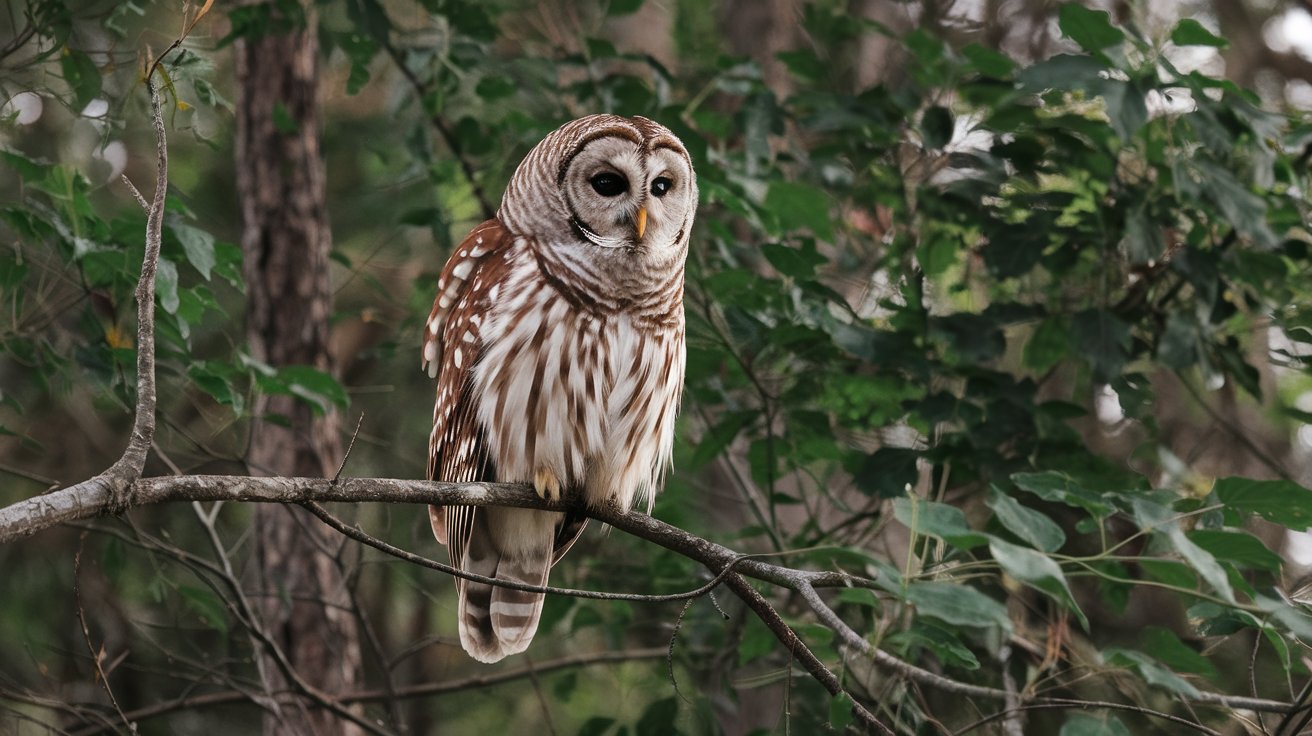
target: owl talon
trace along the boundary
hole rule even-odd
[[[537,494],[542,499],[554,502],[561,501],[561,487],[559,479],[553,471],[544,467],[536,470],[534,476],[534,487]]]

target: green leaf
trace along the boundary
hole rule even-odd
[[[956,507],[915,497],[904,496],[894,499],[894,509],[896,519],[915,533],[939,537],[961,549],[969,549],[988,543],[990,536],[986,534],[972,530],[967,523],[964,513]]]
[[[1221,597],[1230,602],[1234,602],[1234,594],[1227,575],[1225,571],[1212,555],[1188,539],[1183,532],[1171,509],[1141,498],[1136,498],[1133,503],[1134,516],[1144,528],[1151,528],[1165,535],[1171,545],[1181,556]]]
[[[674,696],[650,703],[636,725],[635,730],[636,736],[669,736],[678,732],[674,725],[678,714],[678,701]]]
[[[1155,657],[1176,671],[1196,674],[1211,678],[1219,677],[1217,669],[1206,657],[1184,643],[1170,630],[1155,626],[1148,626],[1142,632],[1144,650],[1152,652]]]
[[[1231,509],[1244,514],[1254,513],[1269,521],[1294,529],[1301,529],[1312,526],[1312,491],[1292,481],[1280,480],[1257,480],[1235,477],[1218,479],[1213,490],[1219,499]]]
[[[1233,563],[1238,566],[1266,570],[1277,574],[1283,564],[1280,556],[1266,547],[1262,541],[1248,532],[1242,531],[1203,529],[1196,529],[1185,534],[1189,539],[1218,559]]]
[[[829,703],[829,725],[835,733],[843,733],[854,720],[853,710],[853,701],[846,691],[840,691],[831,697]]]
[[[1023,365],[1038,374],[1046,373],[1066,356],[1068,349],[1069,326],[1062,316],[1051,316],[1040,323],[1025,344],[1022,357]]]
[[[1112,25],[1107,11],[1095,11],[1073,2],[1060,7],[1058,24],[1064,36],[1073,40],[1086,51],[1095,53],[1124,41],[1125,33]]]
[[[1006,573],[1012,577],[1048,595],[1072,611],[1087,632],[1089,629],[1089,621],[1074,599],[1067,581],[1058,564],[1047,556],[1026,548],[1011,544],[993,537],[989,542],[989,548],[994,558]]]
[[[1123,143],[1128,142],[1146,122],[1148,117],[1144,91],[1137,84],[1113,79],[1105,79],[1096,85],[1098,93],[1103,97],[1109,121]]]
[[[178,283],[178,273],[176,265],[170,260],[160,257],[157,263],[156,276],[156,295],[161,307],[169,314],[175,314],[179,306]]]
[[[991,491],[987,504],[995,513],[1000,523],[1018,537],[1041,551],[1053,552],[1059,549],[1067,540],[1061,527],[1044,514],[1024,506],[1014,499],[994,487]]]
[[[932,616],[952,625],[974,627],[998,626],[1002,631],[1010,633],[1011,625],[1005,606],[976,589],[966,584],[939,582],[917,582],[909,585],[906,590],[906,600],[914,606],[919,614]]]
[[[606,12],[608,16],[621,16],[631,14],[640,9],[643,4],[643,0],[611,0]]]
[[[748,618],[743,628],[738,650],[738,665],[746,664],[764,656],[773,650],[777,641],[768,628],[756,618]]]
[[[305,399],[321,412],[326,412],[331,405],[343,408],[349,405],[349,398],[345,390],[337,380],[328,374],[309,366],[299,365],[279,368],[277,376],[278,380],[286,386],[286,393]]]
[[[830,198],[824,191],[810,185],[799,182],[775,181],[770,185],[764,204],[766,211],[774,216],[784,232],[807,229],[823,240],[832,240],[833,234],[832,223],[830,219]]]
[[[183,585],[178,587],[178,591],[181,595],[189,608],[199,616],[204,623],[217,630],[226,633],[228,629],[226,608],[215,593],[209,589]]]
[[[1039,473],[1019,473],[1011,475],[1011,480],[1021,489],[1034,494],[1043,499],[1083,509],[1096,517],[1105,517],[1113,512],[1114,508],[1098,494],[1085,488],[1075,479],[1065,474],[1055,471],[1046,471]]]
[[[577,732],[577,736],[602,736],[610,730],[611,726],[615,724],[616,719],[608,717],[598,716],[594,716],[583,723]]]
[[[82,111],[101,91],[102,80],[99,69],[87,54],[79,50],[65,48],[61,56],[61,65],[63,76],[73,93],[73,106],[76,112]]]
[[[181,223],[174,223],[169,226],[171,231],[182,245],[188,260],[204,279],[208,281],[216,264],[215,241],[214,236],[203,230]]]
[[[1070,715],[1061,727],[1058,736],[1131,736],[1130,731],[1113,715],[1107,713],[1097,716],[1090,713],[1081,712]]]
[[[986,76],[1001,78],[1009,76],[1015,67],[1014,62],[1005,55],[976,43],[970,43],[962,49],[962,53],[971,63],[975,70]]]
[[[1104,651],[1104,656],[1109,663],[1130,668],[1138,672],[1148,684],[1164,688],[1173,692],[1196,699],[1200,694],[1195,687],[1176,673],[1144,653],[1124,648],[1111,648]]]
[[[1093,371],[1095,379],[1107,383],[1119,375],[1129,356],[1130,330],[1127,324],[1109,311],[1104,309],[1087,309],[1076,314],[1072,322],[1071,345],[1078,354],[1085,357]]]
[[[1213,34],[1199,22],[1191,18],[1187,18],[1178,22],[1171,33],[1170,40],[1177,45],[1184,46],[1207,46],[1224,49],[1228,46],[1228,41]]]
[[[926,149],[943,149],[951,140],[954,127],[953,117],[950,111],[941,106],[932,106],[925,111],[921,124],[922,139]]]
[[[795,248],[773,243],[767,243],[760,248],[763,256],[783,275],[799,279],[811,279],[815,277],[816,267],[825,264],[828,260],[816,251],[813,243],[809,243],[809,247]]]

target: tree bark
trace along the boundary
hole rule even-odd
[[[291,29],[236,41],[237,101],[236,177],[243,222],[242,243],[247,294],[247,333],[252,356],[272,366],[308,365],[327,372],[332,368],[328,347],[331,300],[329,265],[331,237],[325,205],[325,176],[319,148],[318,58],[314,5],[302,2],[300,18],[285,18]],[[341,569],[332,555],[343,542],[300,508],[292,506],[260,506],[253,515],[257,548],[256,593],[265,629],[299,677],[328,696],[356,689],[360,668],[360,646]],[[334,411],[318,416],[307,403],[288,396],[262,396],[256,403],[248,461],[252,474],[332,477],[341,459],[340,418]],[[266,734],[355,734],[359,729],[323,710],[283,710],[265,717]],[[264,652],[264,674],[272,690],[289,687],[288,678],[269,652]]]

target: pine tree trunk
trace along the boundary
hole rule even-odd
[[[290,31],[237,40],[235,47],[237,78],[237,183],[243,221],[242,241],[248,307],[247,328],[252,357],[274,366],[308,365],[324,371],[332,370],[328,347],[331,295],[329,277],[330,230],[325,205],[325,177],[319,149],[317,85],[318,53],[313,5],[303,2],[304,17],[294,19]],[[265,629],[303,681],[330,697],[356,686],[360,668],[360,648],[355,623],[349,612],[345,581],[333,557],[342,540],[297,506],[257,505],[253,518],[257,555],[256,594]],[[341,459],[340,418],[334,411],[319,416],[303,401],[284,396],[265,396],[256,404],[248,462],[253,475],[333,476]],[[359,728],[324,709],[282,705],[280,713],[265,716],[266,734],[355,734]],[[263,670],[273,690],[297,690],[267,651]]]

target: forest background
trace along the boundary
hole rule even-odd
[[[1312,2],[1051,3],[1044,0],[881,2],[870,0],[381,1],[206,3],[29,1],[0,11],[0,732],[11,733],[516,733],[815,733],[823,729],[907,733],[1298,733],[1312,717],[1305,582],[1312,517],[1312,292],[1308,189],[1312,156]],[[624,594],[617,599],[550,594],[534,648],[491,669],[469,661],[457,645],[451,579],[380,543],[443,561],[418,500],[457,499],[460,488],[350,480],[422,478],[433,386],[419,369],[419,332],[450,248],[495,209],[508,175],[529,148],[563,121],[596,111],[646,115],[673,128],[692,152],[702,197],[688,268],[689,371],[673,472],[649,522],[614,517],[611,533],[590,532],[551,577],[558,586]],[[158,407],[142,413],[144,344],[133,294],[152,243],[160,245],[153,298]],[[168,140],[167,191],[154,189],[160,163],[146,72]],[[313,506],[235,502],[256,499],[374,501]],[[319,483],[242,482],[231,476],[314,477]],[[493,501],[534,505],[524,489],[499,489]]]

